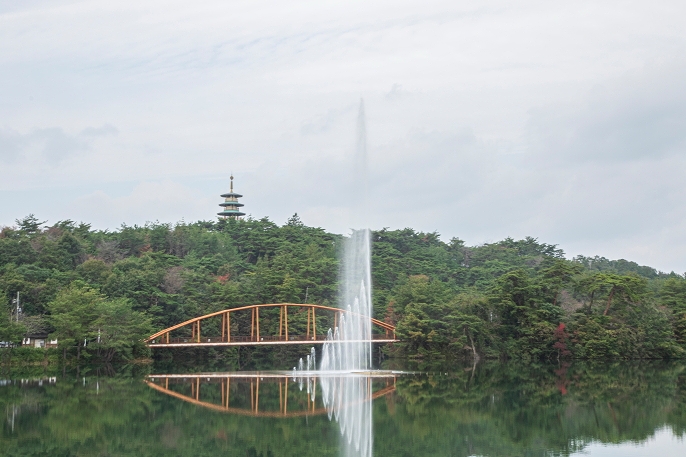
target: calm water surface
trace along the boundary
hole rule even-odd
[[[167,377],[155,373],[155,367],[141,374],[58,376],[18,373],[0,379],[0,406],[4,414],[0,443],[0,455],[7,456],[328,456],[355,455],[355,446],[345,445],[348,439],[364,441],[367,431],[354,428],[361,419],[345,412],[358,408],[371,418],[371,452],[376,456],[546,456],[550,455],[629,456],[686,456],[686,372],[683,364],[632,363],[601,365],[575,364],[568,367],[490,364],[400,376],[387,373],[351,381],[315,378],[294,379],[286,373],[210,373]],[[336,409],[324,407],[322,392],[337,400]],[[344,392],[353,385],[357,394],[332,396],[332,392]]]

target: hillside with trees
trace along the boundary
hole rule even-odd
[[[125,360],[149,355],[141,340],[152,332],[212,311],[260,303],[315,303],[337,307],[339,253],[345,237],[304,225],[296,215],[280,226],[266,218],[169,224],[149,223],[144,226],[122,226],[116,231],[93,230],[89,225],[68,220],[49,225],[31,215],[0,231],[0,293],[1,297],[0,341],[19,342],[26,332],[47,332],[59,340],[60,354],[71,359]],[[456,238],[444,242],[437,233],[385,229],[373,232],[373,296],[375,317],[394,323],[402,343],[384,349],[387,355],[429,360],[492,359],[556,360],[566,358],[593,359],[682,358],[686,356],[686,279],[680,274],[662,272],[630,261],[581,256],[568,260],[558,247],[529,237],[521,240],[508,239],[473,247]],[[217,357],[251,360],[273,357],[274,350],[256,349],[240,353],[229,349]],[[276,316],[264,315],[265,332],[278,325],[278,310]],[[17,320],[11,303],[19,292],[23,311]],[[325,316],[318,316],[317,329],[332,326]],[[293,317],[293,325],[305,325],[305,312]],[[248,323],[235,322],[237,333],[244,332]]]

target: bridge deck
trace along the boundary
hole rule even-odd
[[[146,375],[146,379],[157,382],[167,379],[177,381],[181,381],[185,382],[199,378],[205,382],[215,382],[228,379],[253,380],[260,378],[261,382],[268,381],[282,381],[287,378],[292,379],[294,375],[292,370],[270,370],[267,371],[214,372],[156,374]],[[350,377],[381,378],[396,378],[401,375],[416,374],[415,372],[407,371],[385,370],[360,370],[358,371],[331,371],[323,372],[319,371],[303,372],[298,372],[296,377],[306,377],[315,378],[331,377],[335,378]]]
[[[263,341],[233,341],[229,342],[223,341],[206,341],[196,342],[192,341],[180,342],[171,342],[147,343],[150,348],[158,347],[162,348],[167,347],[191,347],[218,346],[250,346],[273,345],[292,345],[315,344],[322,344],[327,341],[324,339],[311,340],[306,339],[292,340],[278,340],[266,339]],[[400,341],[392,338],[377,338],[379,339],[364,340],[331,341],[334,343],[394,343]]]

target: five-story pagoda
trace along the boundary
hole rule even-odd
[[[230,187],[230,193],[222,194],[221,197],[226,198],[224,202],[218,205],[224,208],[221,212],[217,213],[220,217],[225,218],[233,218],[235,219],[245,215],[245,213],[241,212],[238,208],[245,206],[237,200],[243,196],[239,194],[233,192],[233,174],[230,177],[231,182]]]

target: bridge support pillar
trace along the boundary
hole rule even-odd
[[[307,312],[307,326],[306,337],[309,341],[311,339],[316,341],[316,316],[314,307],[308,307]],[[310,334],[310,330],[313,332]]]
[[[251,340],[254,340],[254,335],[255,317],[255,308],[252,308],[251,311]]]
[[[222,314],[221,337],[223,342],[229,342],[231,341],[230,334],[230,312],[226,312]]]

